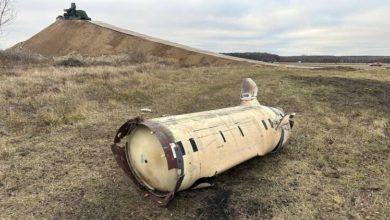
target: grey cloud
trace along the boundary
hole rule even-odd
[[[390,41],[388,37],[390,33],[390,1],[374,0],[370,1],[352,0],[319,0],[315,1],[303,0],[283,0],[277,1],[255,0],[191,0],[187,1],[171,0],[134,0],[130,1],[120,0],[113,1],[93,0],[78,0],[78,5],[89,12],[91,17],[122,27],[153,36],[188,45],[218,52],[249,51],[260,51],[276,53],[283,55],[318,54],[355,55],[390,55]],[[19,41],[26,39],[54,21],[55,17],[68,5],[70,1],[60,1],[36,0],[26,1],[18,0],[19,16],[16,22],[6,30],[10,33],[0,43],[0,47],[7,47]]]

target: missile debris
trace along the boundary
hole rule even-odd
[[[138,117],[128,121],[119,128],[111,148],[118,164],[135,183],[158,198],[158,203],[166,205],[171,201],[176,193],[183,190],[207,187],[212,185],[216,175],[252,158],[280,150],[286,143],[290,136],[293,125],[293,118],[295,114],[286,114],[280,109],[261,105],[257,99],[258,88],[252,79],[247,78],[243,80],[241,95],[241,105],[234,107],[195,113],[151,119],[146,120]],[[125,141],[124,146],[118,145],[124,137]]]
[[[143,108],[139,110],[142,112],[149,113],[150,113],[153,111],[149,108]]]

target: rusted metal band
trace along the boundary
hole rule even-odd
[[[121,147],[116,144],[112,144],[114,145],[111,145],[111,149],[118,164],[129,178],[138,186],[142,189],[146,189],[146,188],[141,182],[137,180],[135,175],[133,173],[128,164],[126,157],[125,148]]]
[[[164,200],[164,204],[163,205],[167,206],[172,199],[173,199],[175,194],[179,189],[184,178],[184,175],[181,175],[178,180],[177,182],[174,190],[168,193]]]
[[[179,168],[178,164],[178,160],[175,157],[173,151],[172,153],[171,143],[175,142],[174,138],[171,132],[167,128],[163,126],[159,123],[153,121],[147,120],[148,121],[143,121],[141,124],[145,125],[147,127],[156,135],[160,142],[163,148],[167,161],[168,165],[168,166],[169,171],[170,169]]]
[[[120,143],[122,138],[124,137],[134,129],[138,126],[138,125],[143,119],[138,117],[137,118],[131,119],[129,120],[120,127],[117,132],[114,139],[114,143],[111,145],[111,149],[114,156],[118,164],[129,178],[138,186],[142,189],[146,189],[144,185],[139,181],[137,180],[135,175],[133,173],[128,164],[126,155],[125,148],[118,145],[118,143]]]
[[[163,192],[158,190],[152,189],[145,184],[144,183],[140,177],[137,174],[134,169],[131,165],[128,153],[128,148],[130,147],[126,143],[125,154],[127,165],[128,166],[131,173],[131,178],[139,183],[137,185],[141,186],[141,188],[146,190],[148,191],[156,197],[165,198],[168,194],[167,192]]]
[[[164,198],[163,202],[159,201],[160,204],[166,206],[173,199],[175,194],[179,189],[184,178],[184,165],[183,156],[178,146],[171,148],[171,143],[175,144],[173,136],[169,130],[160,124],[156,122],[150,121],[145,121],[141,118],[137,117],[129,120],[120,127],[117,132],[114,139],[114,144],[110,147],[118,164],[124,171],[129,178],[138,186],[142,189],[149,191],[152,194],[157,197]],[[156,136],[159,140],[163,148],[167,161],[168,169],[178,169],[179,173],[179,177],[174,190],[170,192],[164,192],[147,187],[134,171],[128,158],[127,151],[128,146],[126,143],[126,147],[121,147],[117,144],[134,129],[141,124],[149,128]],[[171,150],[175,150],[175,157],[173,151]]]
[[[285,133],[283,127],[281,130],[281,136],[278,143],[275,147],[271,152],[272,153],[273,153],[277,152],[281,150],[283,146],[284,138],[285,134],[283,133]]]
[[[146,126],[156,135],[160,142],[163,148],[167,161],[168,169],[177,169],[179,177],[177,181],[174,189],[166,195],[163,203],[161,204],[166,206],[173,199],[175,194],[179,189],[181,185],[184,178],[184,162],[182,152],[179,147],[175,142],[175,140],[170,130],[165,127],[159,123],[153,121],[148,120],[141,123]],[[175,146],[173,149],[170,144],[174,144]],[[175,152],[171,151],[174,150]]]
[[[138,117],[134,118],[129,120],[120,127],[117,132],[114,139],[114,144],[119,143],[121,140],[123,138],[129,134],[129,132],[130,132],[138,126],[143,120],[142,118]]]

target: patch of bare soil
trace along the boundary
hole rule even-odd
[[[215,188],[215,193],[214,195],[210,195],[206,200],[206,206],[197,210],[197,214],[200,219],[229,219],[229,218],[234,210],[228,208],[229,199],[231,194],[231,191],[224,189],[220,187]]]

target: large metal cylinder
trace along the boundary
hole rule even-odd
[[[131,120],[124,125],[118,133],[121,138],[126,136],[126,144],[123,150],[114,143],[113,151],[117,158],[118,162],[131,177],[140,185],[157,196],[166,197],[168,202],[175,192],[187,189],[209,186],[213,177],[241,163],[254,157],[264,155],[282,148],[288,139],[293,124],[291,119],[294,115],[287,115],[281,110],[259,104],[256,98],[257,92],[257,86],[248,92],[246,88],[242,90],[242,105],[235,107],[182,115],[165,117],[148,120]],[[244,82],[243,89],[250,84]]]

